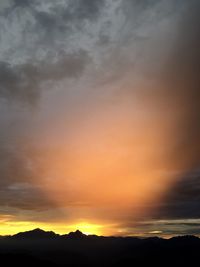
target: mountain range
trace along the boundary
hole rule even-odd
[[[19,233],[12,236],[5,236],[0,238],[0,259],[2,266],[10,266],[31,267],[39,265],[44,265],[50,267],[70,267],[74,266],[101,267],[108,267],[151,266],[158,267],[177,266],[200,266],[200,260],[199,256],[200,248],[200,239],[195,236],[181,236],[173,237],[169,239],[165,239],[157,237],[142,238],[134,237],[108,237],[92,235],[85,235],[79,230],[62,235],[57,234],[51,231],[45,231],[38,228],[33,230]]]

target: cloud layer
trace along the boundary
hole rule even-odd
[[[39,210],[54,210],[65,209],[65,216],[70,219],[106,220],[129,226],[129,220],[135,221],[142,217],[147,218],[152,216],[170,219],[198,218],[198,175],[189,175],[199,169],[199,129],[199,67],[200,63],[199,50],[199,1],[129,0],[69,0],[55,1],[51,0],[37,1],[12,0],[0,2],[0,117],[0,170],[1,174],[0,187],[0,205],[3,213],[7,209],[16,209],[19,214],[32,210],[36,217]],[[24,215],[28,221],[31,215]],[[159,201],[160,207],[155,203]]]

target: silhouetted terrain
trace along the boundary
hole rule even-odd
[[[35,230],[17,234],[13,236],[0,237],[0,258],[1,266],[31,266],[40,266],[42,265],[50,267],[75,266],[91,266],[95,267],[102,266],[117,266],[115,267],[128,266],[200,266],[200,239],[194,236],[190,236],[174,237],[170,239],[163,239],[155,237],[145,239],[132,237],[111,237],[87,236],[79,231],[74,232],[64,235],[58,235],[53,232],[46,232],[36,228]]]

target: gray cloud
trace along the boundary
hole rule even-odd
[[[51,209],[55,207],[54,202],[51,201],[43,192],[43,188],[38,187],[30,184],[26,182],[27,183],[14,183],[11,185],[5,188],[6,187],[1,187],[0,192],[0,205],[1,207],[14,208],[22,210],[33,210],[38,211]]]
[[[105,2],[105,0],[74,0],[76,1],[70,0],[68,6],[66,10],[65,17],[67,19],[75,19],[79,20],[86,19],[92,20],[97,19],[100,12],[104,6]]]
[[[7,137],[7,142],[11,142],[9,144],[3,145],[1,143],[0,160],[1,161],[0,168],[1,177],[0,182],[0,207],[21,209],[24,210],[45,210],[56,207],[55,203],[44,192],[46,185],[44,181],[41,181],[41,177],[43,174],[43,170],[40,163],[45,160],[41,158],[40,151],[35,149],[35,153],[27,144],[23,145],[24,141],[18,135],[17,142],[13,142],[12,136],[9,137]],[[17,132],[14,134],[17,135]]]
[[[124,234],[127,235],[131,235],[134,233],[138,233],[143,236],[155,236],[157,235],[167,237],[167,236],[171,237],[173,235],[199,235],[200,233],[200,223],[199,219],[172,219],[169,218],[164,220],[155,219],[143,220],[135,222],[125,222],[125,223],[118,226],[116,227],[119,228],[124,229]]]
[[[39,82],[37,77],[39,76],[37,68],[31,65],[26,64],[21,66],[12,67],[12,66],[5,62],[1,62],[0,65],[0,97],[2,97],[10,99],[15,99],[31,103],[34,103],[35,101],[38,97],[40,88],[38,82]]]
[[[47,89],[56,87],[57,83],[62,83],[64,90],[70,89],[65,84],[66,79],[71,79],[76,82],[75,88],[87,67],[90,67],[90,76],[83,76],[88,80],[93,82],[93,94],[100,100],[103,94],[107,94],[110,85],[117,89],[110,93],[112,100],[128,92],[129,100],[132,96],[137,98],[137,81],[140,77],[148,82],[155,81],[156,87],[144,92],[151,103],[151,97],[163,103],[163,121],[167,115],[170,106],[175,111],[179,108],[183,115],[177,125],[178,133],[174,131],[174,139],[170,148],[169,157],[174,157],[175,167],[185,164],[187,171],[198,166],[200,153],[199,142],[200,131],[199,74],[200,59],[199,50],[200,45],[199,18],[200,5],[198,0],[184,1],[140,0],[110,1],[102,0],[36,1],[16,0],[11,2],[1,14],[0,75],[0,100],[9,100],[7,105],[17,105],[22,103],[35,104],[43,93],[48,98]],[[1,177],[0,186],[1,193],[0,204],[25,209],[33,209],[39,205],[46,207],[55,205],[42,193],[42,186],[33,186],[31,181],[40,175],[40,168],[30,169],[30,162],[37,164],[37,159],[17,145],[20,140],[27,142],[23,135],[30,126],[32,117],[24,119],[24,115],[27,111],[18,110],[20,119],[15,121],[15,127],[3,127],[5,122],[0,122],[4,132],[0,138],[1,150],[0,157],[1,161],[0,166]],[[171,190],[159,207],[155,207],[157,212],[154,217],[179,218],[199,217],[199,178],[186,175]],[[52,101],[48,107],[41,107],[56,113],[59,105]],[[7,109],[5,120],[12,123],[15,118],[11,110]],[[172,48],[164,58],[161,57],[164,44]],[[13,148],[4,147],[5,135],[7,144],[11,141]],[[89,94],[82,93],[83,103]],[[18,139],[18,131],[24,132]],[[166,39],[159,38],[162,32]],[[121,95],[117,92],[118,88],[123,91]],[[135,91],[131,96],[130,91]]]
[[[44,194],[44,186],[40,180],[42,174],[41,161],[46,160],[41,158],[42,151],[34,152],[34,149],[29,147],[29,140],[33,134],[29,132],[32,127],[33,119],[33,115],[30,109],[26,109],[30,104],[35,106],[43,92],[59,83],[63,82],[67,79],[77,80],[83,73],[88,64],[91,62],[91,58],[87,50],[81,48],[81,44],[74,48],[71,44],[63,46],[66,40],[65,32],[66,28],[72,34],[73,23],[82,20],[94,19],[93,15],[96,17],[100,10],[100,1],[92,1],[90,8],[89,2],[73,1],[69,2],[70,10],[66,3],[60,8],[56,6],[54,1],[45,1],[52,5],[52,10],[41,10],[39,2],[15,0],[6,5],[0,15],[1,23],[2,24],[0,37],[3,42],[0,49],[0,104],[1,110],[6,112],[0,116],[1,131],[0,138],[0,157],[1,161],[0,168],[1,175],[0,186],[0,206],[21,209],[33,210],[46,209],[50,207],[54,207],[54,203]],[[63,43],[56,47],[51,40]],[[71,17],[67,20],[65,16],[68,9]],[[41,57],[37,55],[42,50]],[[49,82],[47,87],[44,83]],[[12,42],[6,41],[11,39]],[[15,38],[11,38],[14,34]]]
[[[182,175],[173,186],[169,188],[169,192],[164,196],[163,201],[157,212],[158,216],[166,218],[200,218],[200,211],[199,200],[200,192],[200,183],[199,172],[195,169],[199,169],[200,155],[199,136],[200,138],[200,92],[199,88],[200,80],[199,72],[200,60],[200,50],[199,52],[200,40],[199,19],[200,5],[199,1],[194,0],[184,3],[184,8],[182,14],[179,18],[179,26],[177,30],[177,36],[171,49],[170,54],[165,64],[162,69],[162,78],[163,90],[155,90],[155,93],[160,91],[162,100],[166,105],[166,111],[168,106],[176,112],[179,111],[181,114],[177,123],[174,135],[173,145],[170,154],[174,159],[174,167],[184,171]]]
[[[178,130],[176,142],[176,150],[177,160],[182,161],[185,165],[191,165],[191,167],[198,167],[200,156],[199,138],[200,134],[200,116],[199,118],[200,110],[199,111],[200,104],[200,93],[199,89],[200,79],[199,73],[200,59],[200,54],[199,50],[200,40],[199,17],[200,5],[199,1],[188,1],[184,12],[180,20],[176,41],[171,51],[171,54],[166,63],[163,70],[164,72],[164,82],[166,90],[164,97],[169,100],[170,105],[175,109],[179,109],[182,110],[182,117],[179,122]]]
[[[1,71],[0,76],[0,96],[5,98],[21,100],[25,102],[34,103],[39,98],[42,87],[42,83],[49,80],[60,81],[67,78],[76,78],[80,77],[85,67],[90,61],[88,52],[79,42],[75,47],[73,41],[68,41],[69,36],[77,38],[80,32],[80,27],[82,24],[79,20],[96,18],[103,4],[103,1],[73,1],[68,1],[56,4],[52,1],[45,1],[46,5],[50,5],[49,10],[47,7],[43,8],[40,2],[32,2],[19,0],[14,2],[14,7],[10,2],[10,10],[7,6],[6,13],[1,13],[0,18],[2,26],[0,36],[3,41],[0,48]],[[6,43],[6,39],[12,38],[12,42]],[[64,18],[67,12],[69,13],[69,18]],[[16,36],[16,38],[11,37]]]
[[[179,179],[177,183],[173,186],[163,199],[163,201],[160,206],[157,210],[157,216],[161,218],[199,218],[200,216],[200,177],[199,172],[195,172],[197,173],[191,173]]]
[[[60,53],[59,57],[57,58],[57,62],[53,63],[49,63],[48,61],[35,64],[25,64],[13,66],[5,62],[0,62],[0,97],[11,99],[16,99],[24,102],[33,103],[37,100],[39,96],[42,89],[42,82],[49,81],[53,81],[60,80],[68,78],[76,78],[80,76],[85,66],[89,61],[89,57],[85,51],[80,51],[77,53],[67,55],[64,53]]]
[[[34,1],[28,0],[14,0],[14,6],[17,7],[26,7],[30,5],[32,1],[33,2]]]

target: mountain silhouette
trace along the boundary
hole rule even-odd
[[[45,231],[39,228],[37,228],[32,230],[18,233],[12,236],[11,237],[11,238],[18,239],[44,239],[51,238],[49,239],[63,238],[76,239],[80,239],[87,238],[88,236],[84,234],[79,230],[74,231],[67,234],[61,235],[57,234],[52,231]]]
[[[71,232],[65,235],[62,235],[62,237],[70,238],[75,239],[81,239],[89,237],[81,232],[82,231],[76,230],[75,232]]]
[[[113,267],[148,266],[161,267],[175,266],[177,267],[200,266],[200,260],[199,256],[200,246],[200,238],[193,236],[180,236],[167,239],[156,237],[143,238],[129,237],[107,237],[91,235],[86,235],[78,230],[63,235],[59,235],[51,231],[45,231],[38,228],[33,230],[19,233],[15,235],[5,237],[0,239],[0,258],[2,266],[18,266],[22,267],[42,265],[50,267],[62,267],[66,266],[71,267],[80,267],[84,266],[91,267]]]
[[[60,235],[56,234],[52,231],[45,231],[41,229],[37,228],[35,229],[30,231],[22,232],[19,233],[12,236],[13,238],[22,239],[26,238],[27,239],[36,239],[40,238],[38,239],[49,238],[55,238],[59,236]]]

